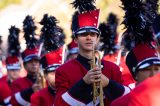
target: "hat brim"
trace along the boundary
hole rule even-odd
[[[51,65],[47,67],[44,69],[46,73],[55,71],[61,64],[54,64],[52,65]]]
[[[10,64],[6,65],[7,70],[14,70],[12,71],[20,70],[21,69],[21,65],[18,63],[16,64]]]
[[[75,54],[79,52],[79,48],[77,47],[75,48],[74,48],[70,50],[69,51],[70,54]]]
[[[29,56],[25,57],[23,61],[26,62],[28,62],[35,59],[36,60],[40,60],[40,57],[37,55],[33,54],[31,55],[27,55]]]
[[[74,33],[76,35],[88,32],[93,32],[98,34],[99,36],[101,34],[99,29],[98,29],[95,27],[83,27],[79,29]]]
[[[144,60],[137,65],[136,70],[141,70],[149,67],[153,65],[160,65],[160,59],[157,57],[151,57],[153,58],[149,58]]]

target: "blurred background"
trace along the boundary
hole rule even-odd
[[[9,33],[8,28],[10,28],[11,25],[14,25],[22,30],[23,22],[23,21],[26,16],[27,15],[31,15],[34,17],[37,28],[38,27],[36,31],[37,37],[40,35],[40,31],[41,27],[39,24],[40,21],[45,13],[47,13],[54,16],[60,21],[59,26],[61,26],[63,28],[66,35],[66,44],[70,43],[71,39],[71,31],[70,29],[72,16],[74,11],[75,11],[72,7],[72,6],[70,3],[74,0],[0,0],[0,36],[2,36],[2,42],[3,40],[1,47],[3,52],[0,52],[4,54],[0,54],[4,56],[6,55],[7,47],[7,38]],[[121,25],[120,24],[122,21],[123,15],[123,11],[120,6],[121,6],[121,4],[120,0],[96,0],[96,6],[101,9],[100,18],[99,22],[106,22],[106,21],[108,14],[112,12],[113,13],[117,15],[119,20],[119,24],[118,29],[117,28],[118,33],[121,33],[123,26]],[[20,40],[22,51],[25,49],[25,42],[23,36],[23,32],[21,32],[20,36]]]
[[[22,29],[23,21],[26,15],[32,15],[35,19],[36,24],[38,27],[37,32],[36,30],[37,35],[39,35],[41,26],[40,27],[39,23],[45,13],[48,13],[49,15],[53,15],[60,21],[59,25],[63,28],[67,36],[66,41],[66,43],[69,43],[70,41],[71,32],[70,27],[72,15],[75,10],[73,9],[71,4],[72,0],[0,0],[0,35],[3,36],[2,38],[4,42],[3,41],[3,46],[6,44],[4,44],[8,34],[8,29],[11,25],[15,25],[21,29]],[[106,20],[108,14],[111,12],[115,13],[119,17],[120,21],[123,16],[123,12],[121,8],[120,7],[121,5],[120,0],[97,0],[96,2],[97,8],[99,8],[101,9],[100,20],[98,21],[102,22]],[[120,28],[117,29],[121,30]]]

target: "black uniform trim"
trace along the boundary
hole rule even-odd
[[[48,87],[48,91],[53,95],[51,96],[55,96],[55,90],[53,90],[49,85]]]
[[[125,89],[123,88],[125,87],[120,84],[112,80],[109,80],[109,82],[108,86],[103,88],[104,93],[106,97],[107,97],[111,100],[113,100],[119,97],[123,94]]]
[[[26,89],[20,92],[21,95],[23,99],[30,102],[30,98],[31,96],[34,92],[32,88],[27,88],[29,89]]]
[[[88,70],[90,70],[90,65],[89,61],[91,61],[91,59],[88,59],[84,57],[79,54],[76,59]]]
[[[84,82],[83,79],[81,80],[77,83],[68,91],[71,96],[76,99],[86,104],[92,101],[92,88],[93,90],[92,85],[89,85]]]
[[[35,75],[29,74],[27,74],[27,78],[34,83],[35,83],[37,78],[36,73]]]

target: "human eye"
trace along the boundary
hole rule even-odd
[[[93,37],[97,36],[97,34],[95,33],[91,33],[89,34]]]

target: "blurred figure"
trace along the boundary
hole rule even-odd
[[[107,22],[105,23],[101,23],[99,27],[99,28],[101,32],[101,36],[100,41],[101,45],[100,50],[104,52],[103,56],[103,60],[110,61],[116,64],[120,67],[120,71],[122,72],[122,76],[124,83],[124,85],[126,85],[130,87],[131,89],[132,87],[132,86],[135,82],[125,63],[125,60],[126,52],[124,52],[121,48],[119,44],[120,40],[119,42],[119,37],[117,31],[118,20],[116,15],[112,13],[110,13],[107,19]]]
[[[160,83],[159,85],[160,79],[160,74],[156,74],[155,76],[147,78],[146,80],[141,83],[133,90],[128,94],[122,97],[121,97],[113,102],[112,102],[111,106],[160,106],[160,100],[159,102],[160,92]]]
[[[0,105],[8,105],[9,103],[9,101],[11,97],[11,85],[13,81],[19,78],[20,74],[21,65],[20,60],[20,46],[19,41],[18,37],[19,39],[19,34],[20,30],[14,26],[11,26],[10,30],[9,28],[9,33],[10,33],[8,37],[8,55],[6,59],[6,65],[7,71],[7,75],[0,79]]]
[[[70,37],[72,38],[72,40],[68,45],[68,50],[67,57],[67,61],[70,60],[75,59],[77,56],[79,51],[77,42],[75,42],[75,37],[74,36]],[[78,14],[77,10],[73,15],[72,18],[71,30],[75,29],[74,28],[74,26],[73,22],[76,17]]]
[[[137,81],[137,85],[149,77],[151,77],[160,72],[160,60],[156,51],[154,47],[148,44],[139,44],[131,50],[128,54],[126,58],[126,63],[129,69],[132,74],[133,78]]]
[[[2,36],[0,36],[0,78],[2,78],[6,73],[5,59],[3,58],[5,57],[3,53],[2,46]]]
[[[13,82],[11,87],[12,91],[12,96],[10,101],[13,106],[25,105],[26,106],[30,104],[30,98],[33,93],[41,89],[42,89],[42,85],[39,83],[37,74],[38,75],[40,71],[40,57],[38,56],[38,52],[37,41],[34,36],[35,34],[34,30],[35,32],[36,26],[34,24],[33,20],[31,16],[26,16],[25,20],[23,22],[24,37],[25,37],[27,47],[26,48],[22,54],[23,63],[24,67],[27,72],[27,76],[18,79]]]
[[[31,106],[52,106],[54,103],[56,89],[55,88],[55,71],[63,62],[63,56],[64,48],[63,50],[64,39],[58,39],[60,38],[64,38],[64,34],[61,32],[60,31],[57,25],[57,21],[55,17],[53,16],[48,16],[48,14],[43,15],[45,16],[47,20],[42,20],[41,22],[43,26],[43,28],[41,29],[48,29],[46,30],[42,30],[42,38],[43,36],[44,41],[44,45],[46,53],[44,55],[41,59],[41,62],[45,78],[47,80],[48,84],[49,85],[45,88],[35,93],[31,96]],[[54,40],[58,41],[55,44]],[[50,22],[52,21],[53,23]],[[53,30],[55,31],[52,31]]]
[[[137,81],[135,89],[128,94],[119,98],[116,100],[112,102],[111,106],[159,106],[159,102],[156,97],[160,94],[160,90],[158,90],[159,85],[157,82],[160,79],[156,77],[158,77],[160,72],[160,59],[156,50],[152,44],[153,40],[153,33],[151,29],[151,25],[146,15],[144,7],[149,5],[154,7],[153,5],[158,4],[158,1],[153,1],[153,4],[152,3],[148,4],[144,6],[143,2],[139,0],[133,1],[135,0],[129,1],[121,0],[123,5],[124,5],[123,9],[125,10],[125,19],[124,23],[127,29],[125,32],[125,38],[126,36],[130,39],[130,43],[131,45],[133,41],[135,47],[132,49],[130,51],[127,55],[126,59],[126,63],[134,79]],[[151,77],[153,77],[153,81],[156,81],[152,82]],[[129,6],[131,8],[126,8]],[[135,11],[138,10],[140,11]]]
[[[73,38],[72,41],[71,41],[69,45],[68,43],[68,50],[67,61],[70,60],[75,59],[77,57],[79,49],[78,51],[78,45],[74,40]]]

